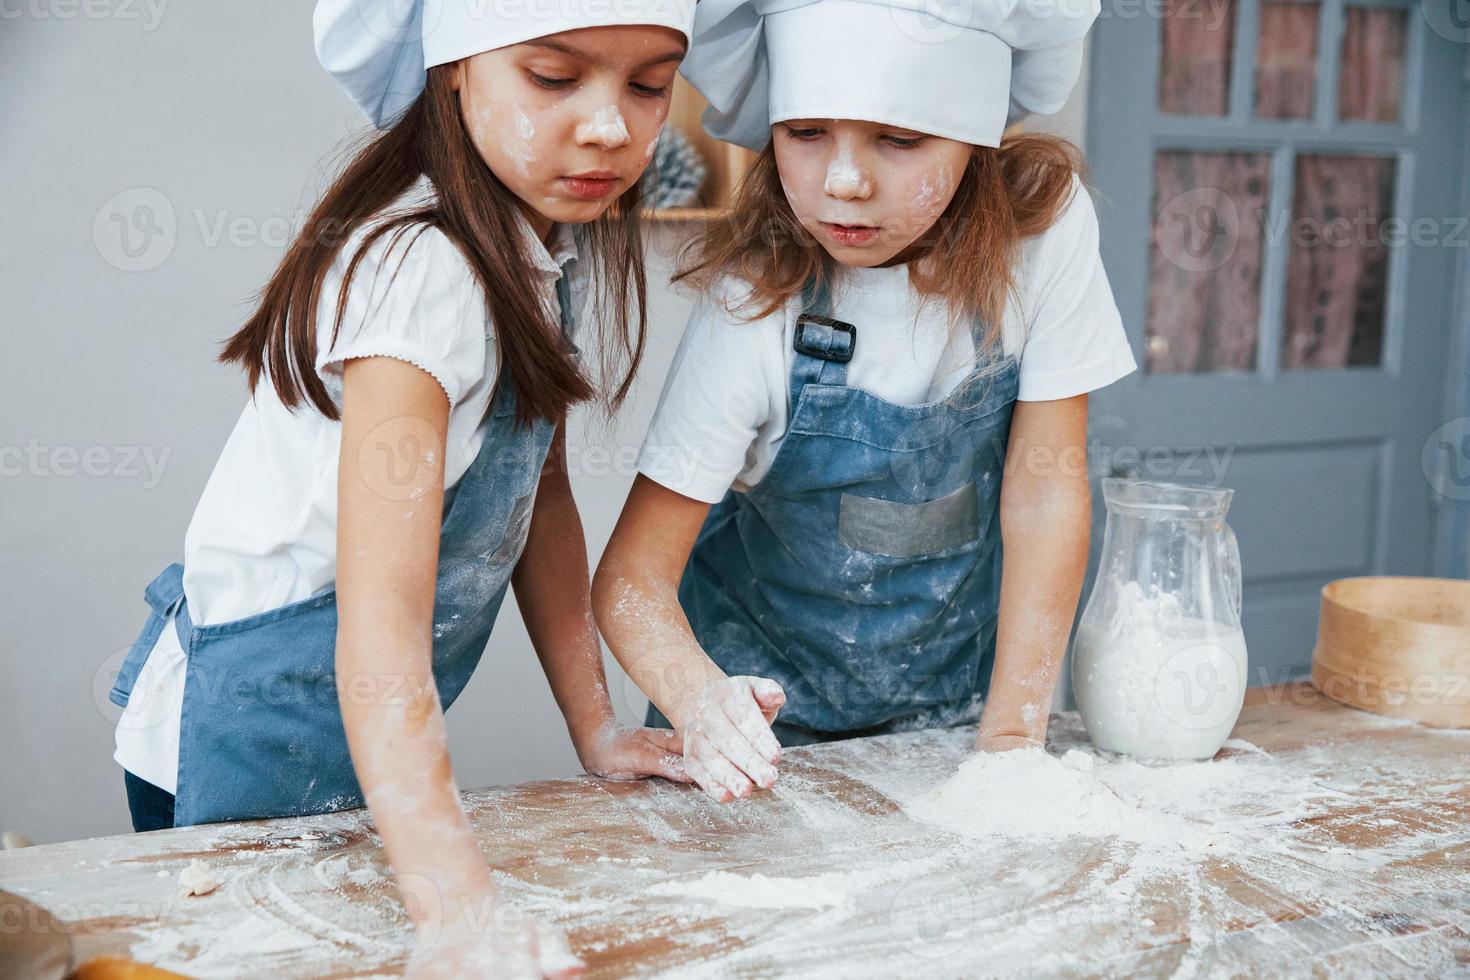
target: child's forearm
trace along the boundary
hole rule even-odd
[[[559,430],[541,478],[526,547],[512,580],[527,629],[585,771],[608,779],[635,779],[654,775],[682,782],[689,780],[679,756],[679,740],[670,732],[625,727],[618,722],[608,692],[598,631],[592,612],[585,538],[565,466],[565,430]]]
[[[450,904],[496,893],[494,883],[465,816],[452,775],[444,720],[430,665],[428,639],[413,640],[391,614],[385,617],[345,615],[339,626],[337,670],[343,720],[358,779],[400,886],[413,898],[408,910],[416,922],[470,910]],[[418,646],[422,653],[406,659],[403,651]]]
[[[574,743],[581,746],[615,720],[607,690],[600,641],[591,610],[589,571],[583,528],[570,485],[565,464],[565,428],[559,428],[540,481],[525,550],[512,578],[516,598],[531,640]]]
[[[677,601],[677,581],[653,571],[612,545],[598,571],[594,600],[599,622],[622,666],[680,734],[684,772],[720,803],[748,796],[758,788],[769,788],[776,782],[780,747],[769,726],[785,699],[777,683],[760,677],[729,677],[699,646]]]
[[[678,578],[640,564],[635,558],[611,546],[598,570],[595,601],[598,621],[612,651],[628,675],[676,728],[683,728],[701,693],[727,676],[698,645],[677,598]]]
[[[786,699],[776,682],[758,677],[728,677],[701,648],[678,601],[678,584],[709,506],[638,476],[593,582],[593,604],[599,626],[622,666],[680,734],[685,772],[713,797],[722,802],[749,795],[756,787],[769,788],[776,780],[780,747],[769,726]]]
[[[622,514],[597,569],[592,595],[597,624],[622,668],[672,724],[681,729],[702,693],[727,677],[698,644],[678,599],[678,587],[695,540],[709,510],[709,505],[669,490],[640,474],[635,480]]]
[[[463,812],[453,780],[441,707],[432,671],[432,627],[444,480],[443,464],[448,404],[436,380],[413,366],[383,357],[349,361],[345,370],[341,458],[338,483],[336,679],[341,713],[355,772],[399,883],[411,898],[410,913],[418,923],[470,912],[462,905],[494,895],[493,881]]]
[[[989,693],[981,719],[980,740],[1018,737],[1039,744],[1044,741],[1053,697],[1085,573],[1090,530],[1090,497],[1085,475],[1064,487],[1050,486],[1045,498],[1016,501],[1021,492],[1004,499],[1000,510],[1004,553],[995,662]]]

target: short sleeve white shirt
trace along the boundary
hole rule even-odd
[[[771,466],[787,431],[795,325],[801,297],[763,318],[746,320],[733,313],[750,286],[728,277],[699,299],[686,327],[639,458],[639,472],[661,485],[694,499],[715,504],[731,489],[744,493],[757,485]],[[1074,178],[1074,192],[1064,212],[1050,228],[1022,243],[1016,273],[1016,292],[1000,334],[1005,352],[1019,359],[1019,399],[1026,402],[1063,399],[1104,387],[1137,368],[1100,256],[1097,217],[1089,194]],[[976,348],[969,329],[953,329],[943,304],[922,298],[911,285],[908,265],[881,268],[844,267],[833,291],[831,316],[857,325],[858,338],[848,370],[848,383],[896,404],[915,405],[942,399],[975,370]]]
[[[306,405],[287,409],[266,380],[247,403],[223,449],[190,522],[184,541],[184,589],[193,622],[201,626],[233,621],[304,599],[335,584],[337,485],[341,425]],[[324,279],[317,316],[317,372],[335,403],[341,405],[343,367],[349,359],[382,356],[414,363],[441,383],[450,404],[445,461],[445,487],[456,486],[477,455],[484,438],[483,421],[499,375],[494,333],[484,294],[458,247],[438,229],[414,226],[401,236],[390,230],[375,242],[352,275],[341,329],[333,340],[336,305],[348,264],[368,230],[358,228],[339,252]],[[148,656],[117,728],[115,758],[126,770],[170,792],[175,792],[185,658],[171,621]],[[578,251],[571,225],[555,225],[548,248],[523,218],[522,224],[544,302],[553,313],[560,312],[555,286]],[[398,211],[431,199],[433,185],[424,177],[388,211]],[[586,294],[573,265],[571,283],[574,306]]]

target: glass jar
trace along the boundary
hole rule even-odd
[[[1071,675],[1078,708],[1092,742],[1101,749],[1141,757],[1181,760],[1210,758],[1223,746],[1240,714],[1247,681],[1247,652],[1240,620],[1242,576],[1237,539],[1225,519],[1233,490],[1105,477],[1102,484],[1107,513],[1097,577],[1082,616],[1072,650]]]

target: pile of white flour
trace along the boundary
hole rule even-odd
[[[1053,838],[1072,836],[1105,838],[1197,850],[1219,850],[1231,840],[1227,829],[1177,813],[1151,808],[1116,791],[1099,777],[1095,756],[1072,748],[1059,759],[1039,747],[995,753],[976,753],[950,779],[905,805],[905,810],[914,820],[965,836],[986,839],[998,837]]]

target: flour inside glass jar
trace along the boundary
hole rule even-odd
[[[1110,617],[1084,621],[1078,630],[1073,653],[1072,679],[1078,708],[1092,742],[1101,749],[1133,756],[1166,759],[1204,759],[1212,757],[1228,738],[1242,706],[1247,678],[1246,644],[1241,630],[1185,613],[1177,597],[1130,581],[1114,584],[1117,603]]]

